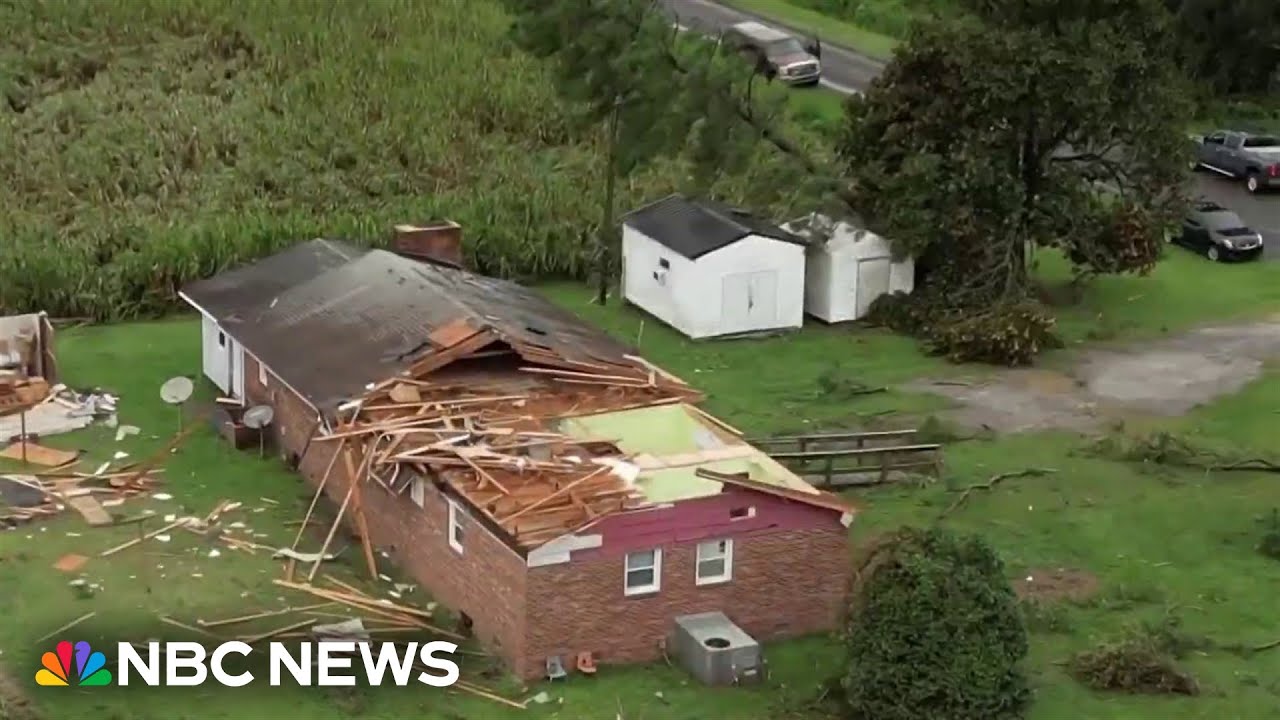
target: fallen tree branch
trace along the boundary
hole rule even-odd
[[[1057,469],[1043,468],[1028,468],[1020,471],[997,474],[993,476],[986,482],[972,485],[966,488],[956,500],[939,515],[938,519],[941,520],[966,502],[971,493],[976,490],[990,490],[1005,480],[1026,477],[1038,477],[1056,473]]]

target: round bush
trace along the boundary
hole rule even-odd
[[[849,663],[842,684],[851,719],[860,720],[1005,720],[1022,717],[1031,695],[1019,665],[1027,652],[1027,640],[1016,598],[996,553],[980,539],[936,530],[905,529],[877,543],[860,565],[846,629]]]

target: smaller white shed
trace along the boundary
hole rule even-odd
[[[622,230],[622,292],[627,301],[644,310],[693,339],[749,334],[797,328],[803,324],[804,302],[805,252],[804,241],[774,224],[722,203],[705,200],[692,201],[677,193],[625,215]]]
[[[854,221],[836,221],[817,213],[783,225],[787,230],[806,240],[808,244],[804,307],[806,312],[828,323],[856,320],[865,316],[876,299],[885,294],[898,292],[911,293],[914,287],[914,262],[910,257],[894,262],[889,242],[884,238],[861,227]]]

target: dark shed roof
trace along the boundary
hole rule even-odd
[[[752,234],[796,244],[804,244],[803,240],[773,223],[723,203],[711,200],[691,200],[679,194],[674,194],[629,213],[623,222],[688,259],[694,259],[732,244]]]
[[[330,269],[340,266],[363,254],[364,250],[341,241],[318,239],[301,243],[251,264],[241,266],[209,278],[191,283],[182,288],[182,293],[188,301],[221,323],[227,319],[246,312],[252,312],[269,303],[286,290],[307,282]]]
[[[322,410],[330,410],[342,402],[364,394],[366,385],[392,377],[434,348],[428,337],[433,330],[464,318],[477,329],[490,326],[500,338],[550,349],[559,356],[584,362],[595,360],[626,362],[621,356],[635,352],[532,291],[515,283],[474,274],[462,269],[423,263],[382,250],[373,250],[246,310],[218,322],[288,385]],[[260,296],[269,295],[255,288],[249,294]]]

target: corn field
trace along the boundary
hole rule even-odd
[[[0,208],[0,312],[44,310],[56,316],[113,320],[157,315],[173,308],[180,285],[313,237],[332,237],[370,244],[385,243],[393,223],[449,218],[462,224],[470,261],[482,271],[525,279],[585,276],[601,211],[601,147],[599,130],[576,125],[557,97],[544,67],[510,47],[506,32],[509,21],[494,0],[383,0],[367,3],[326,3],[309,0],[1,0],[0,41]],[[686,173],[668,162],[619,187],[620,210],[676,189]]]

